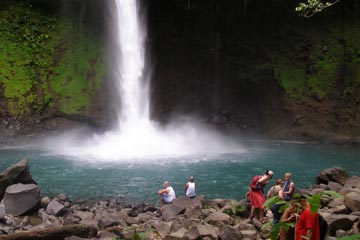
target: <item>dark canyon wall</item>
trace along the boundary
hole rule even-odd
[[[294,10],[297,3],[291,1],[213,0],[152,0],[142,2],[146,13],[141,13],[148,21],[149,66],[152,73],[152,118],[163,121],[180,114],[195,114],[210,123],[238,129],[243,133],[253,132],[282,137],[312,137],[325,140],[344,141],[359,141],[360,129],[359,97],[360,93],[360,23],[355,1],[344,1],[311,18],[299,17]],[[102,126],[109,122],[109,91],[111,84],[106,54],[107,38],[106,20],[109,14],[103,1],[97,0],[46,1],[32,0],[30,9],[27,1],[5,1],[0,4],[1,20],[0,82],[1,126],[5,132],[22,132],[26,127],[55,128],[73,121],[84,121],[93,125]]]

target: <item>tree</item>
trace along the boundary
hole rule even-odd
[[[307,0],[306,2],[302,2],[297,6],[295,10],[300,13],[300,15],[304,16],[305,17],[311,17],[317,13],[318,13],[327,8],[339,2],[341,0],[332,0],[328,2],[329,1],[317,0]]]

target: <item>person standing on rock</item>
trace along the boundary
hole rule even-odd
[[[292,200],[295,189],[295,185],[293,181],[291,179],[291,174],[290,172],[286,172],[284,177],[285,179],[285,181],[283,187],[282,193],[283,197],[282,197],[285,201],[289,201]]]
[[[163,183],[163,187],[165,188],[159,190],[158,193],[160,197],[160,202],[161,200],[162,204],[170,204],[175,198],[176,200],[176,195],[174,190],[170,185],[168,181],[166,181]]]
[[[254,219],[255,209],[259,209],[260,210],[259,217],[260,222],[264,223],[265,222],[263,218],[264,216],[264,212],[263,205],[265,201],[264,193],[264,189],[269,180],[273,177],[273,172],[269,170],[266,170],[264,174],[265,175],[254,176],[250,184],[249,194],[251,209],[251,211],[249,219],[251,221],[253,217]]]
[[[194,198],[196,195],[196,183],[194,182],[194,178],[192,175],[189,179],[189,183],[188,181],[185,185],[185,195],[190,198]]]

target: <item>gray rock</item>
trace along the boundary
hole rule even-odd
[[[250,240],[256,240],[260,239],[260,237],[259,233],[255,230],[241,230],[241,233],[243,237],[243,239]]]
[[[184,238],[187,238],[191,240],[198,239],[203,239],[206,237],[209,239],[218,239],[218,228],[215,227],[207,224],[205,225],[198,225],[193,227],[185,233]]]
[[[0,174],[0,200],[3,199],[5,192],[6,188],[11,185],[19,183],[26,184],[36,184],[36,183],[32,178],[30,174],[29,167],[29,161],[28,159],[24,159],[19,162],[11,166]]]
[[[178,217],[172,221],[174,222],[172,223],[170,232],[176,232],[180,229],[182,228],[186,228],[186,224],[187,222],[186,218],[182,217]]]
[[[227,225],[223,227],[219,230],[219,237],[222,239],[243,239],[243,236],[239,229],[235,228],[237,227],[233,227],[231,226]]]
[[[343,187],[340,183],[332,182],[334,181],[329,181],[328,186],[329,190],[337,192]]]
[[[42,208],[46,209],[46,208],[51,201],[51,199],[47,196],[43,197],[42,196],[40,203],[40,204]]]
[[[196,206],[192,208],[189,208],[191,207],[186,208],[185,214],[189,220],[190,217],[191,218],[200,218],[202,215],[202,208],[200,206]]]
[[[161,210],[162,214],[162,218],[165,220],[173,219],[174,218],[178,215],[185,212],[185,208],[174,204],[167,204],[163,206],[162,206],[160,210]]]
[[[46,209],[47,213],[51,215],[58,216],[60,216],[63,212],[64,214],[65,209],[64,205],[58,202],[57,199],[53,199],[48,205]]]
[[[231,221],[231,217],[228,215],[224,213],[217,212],[215,213],[211,213],[204,221],[209,224],[211,224],[217,226],[221,225],[222,224],[229,225]]]
[[[171,232],[169,235],[165,236],[164,240],[180,240],[184,239],[184,236],[187,231],[187,229],[183,228],[181,228],[174,232]]]
[[[330,235],[331,236],[335,236],[336,231],[340,229],[344,230],[348,230],[351,229],[354,223],[354,222],[359,220],[359,216],[340,214],[333,214],[335,215],[325,216],[324,214],[323,218],[324,217],[328,224],[328,231]]]
[[[354,188],[349,188],[345,187],[347,188],[343,188],[339,190],[339,193],[344,196],[345,196],[349,193],[354,192],[360,193],[360,189]]]
[[[6,215],[5,210],[5,206],[1,201],[0,206],[0,221],[3,221],[5,218],[5,213]]]
[[[321,171],[317,177],[316,176],[315,183],[318,184],[322,184],[320,183],[327,184],[330,182],[330,181],[338,183],[342,185],[344,185],[347,180],[348,180],[349,176],[347,172],[343,169],[339,167],[336,167],[327,169]]]
[[[162,222],[158,220],[151,220],[144,224],[145,229],[146,228],[151,228],[151,227],[155,229],[161,236],[164,236],[169,235],[172,223],[173,222]]]
[[[40,195],[40,191],[37,185],[33,184],[23,184],[20,183],[9,186],[6,190],[4,197],[5,212],[8,214],[11,214],[15,216],[21,215],[28,212],[36,209],[39,205]]]
[[[348,179],[345,183],[344,188],[356,189],[360,189],[360,177],[358,176],[352,176],[352,177]]]
[[[350,209],[354,212],[356,211],[360,211],[360,194],[356,192],[350,192],[352,193],[348,193],[345,197],[345,203],[346,207]]]

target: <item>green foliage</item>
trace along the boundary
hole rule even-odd
[[[306,2],[302,2],[294,9],[298,12],[303,16],[306,17],[311,17],[317,13],[318,13],[327,8],[335,4],[341,0],[334,0],[330,2],[319,0],[307,0]]]
[[[318,193],[311,196],[307,196],[307,200],[310,206],[310,209],[312,213],[317,213],[321,206],[321,198],[324,194],[325,195],[336,198],[342,198],[344,197],[340,194],[336,192],[332,191],[322,191]],[[277,196],[270,198],[264,203],[263,207],[266,208],[270,208],[275,204],[280,204],[285,206],[282,209],[282,211],[286,208],[292,205],[298,205],[298,215],[300,212],[301,206],[298,200],[297,199],[302,195],[298,194],[295,194],[293,200],[287,202],[282,200]],[[285,228],[285,230],[287,230],[291,227],[295,227],[296,223],[294,222],[281,222],[274,224],[273,225],[270,221],[262,226],[261,230],[265,229],[271,225],[272,227],[270,232],[270,236],[271,240],[276,240],[281,228]]]
[[[356,240],[360,239],[360,233],[355,234],[350,236],[347,236],[339,238],[336,239],[341,240]]]
[[[287,33],[291,30],[284,28],[283,33],[288,39],[283,45],[281,49],[277,49],[269,53],[275,77],[286,93],[286,98],[289,102],[300,101],[311,101],[315,97],[318,99],[343,99],[358,103],[360,102],[360,71],[359,67],[360,61],[360,27],[356,22],[342,25],[331,26],[331,28],[323,27],[319,29],[310,24],[306,28],[296,29],[295,31],[297,35]]]
[[[105,72],[103,57],[103,44],[90,34],[82,34],[73,24],[65,23],[57,16],[48,14],[24,2],[16,3],[10,2],[0,6],[0,84],[8,106],[8,112],[17,116],[25,116],[43,112],[45,108],[50,107],[66,113],[77,113],[89,109],[92,97],[99,88]]]
[[[235,216],[239,215],[245,211],[246,210],[246,206],[244,205],[242,205],[236,202],[231,202],[230,205],[231,206],[229,214],[231,216]]]

